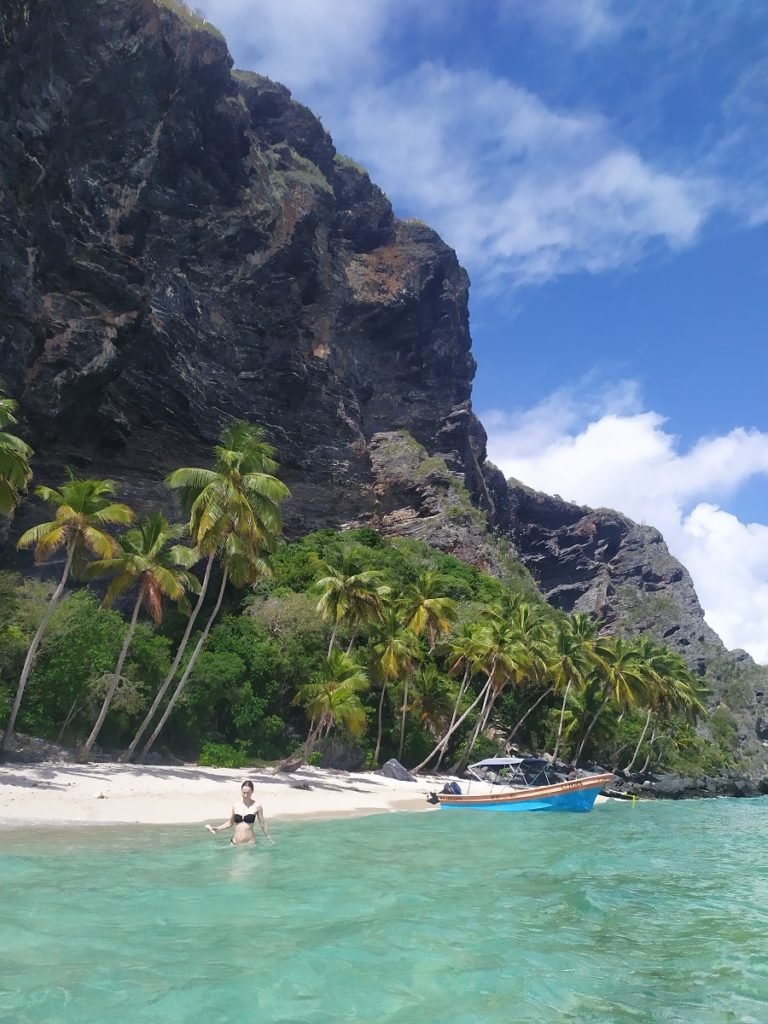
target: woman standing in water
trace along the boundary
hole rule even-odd
[[[237,808],[233,807],[229,819],[217,826],[206,825],[205,828],[213,835],[220,831],[235,826],[235,832],[230,841],[232,845],[251,845],[256,843],[256,838],[254,832],[254,825],[257,820],[264,835],[268,842],[273,843],[263,813],[262,806],[253,800],[254,784],[248,779],[241,784],[241,806]]]

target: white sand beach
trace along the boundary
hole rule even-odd
[[[291,818],[323,818],[409,810],[430,811],[425,798],[428,792],[446,782],[425,776],[414,782],[392,780],[374,773],[350,773],[307,766],[291,774],[275,774],[272,769],[216,769],[190,765],[175,767],[138,766],[109,763],[85,764],[7,764],[0,766],[0,829],[25,825],[162,824],[221,823],[239,797],[240,784],[247,778],[255,783],[255,799],[262,804],[267,821]]]

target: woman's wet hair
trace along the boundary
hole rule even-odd
[[[253,782],[249,780],[245,780],[241,785],[241,790],[245,788],[249,789],[252,794],[254,790],[254,786]]]

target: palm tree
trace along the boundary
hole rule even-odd
[[[654,713],[663,710],[668,714],[681,713],[692,721],[707,711],[697,695],[697,681],[682,656],[666,647],[655,643],[649,637],[638,637],[635,642],[636,649],[652,680],[645,723],[631,759],[623,771],[631,772],[646,736]]]
[[[404,627],[400,616],[394,606],[387,606],[383,618],[373,650],[376,658],[375,663],[376,669],[382,680],[382,687],[378,706],[377,727],[377,739],[373,762],[378,763],[381,745],[383,726],[383,707],[388,682],[403,677],[407,678],[413,670],[415,660],[418,654],[418,645],[414,634]]]
[[[475,728],[463,754],[451,769],[454,774],[469,758],[478,738],[486,727],[499,696],[510,682],[518,682],[530,672],[532,665],[532,657],[516,623],[492,613],[490,620],[481,636],[483,645],[479,661],[487,675],[484,700]]]
[[[419,668],[412,680],[412,709],[425,729],[436,739],[444,731],[454,705],[455,685],[440,673],[436,665],[428,663]]]
[[[183,507],[189,518],[188,532],[206,564],[202,587],[170,669],[125,756],[129,760],[159,707],[177,671],[189,641],[195,621],[206,596],[214,561],[218,555],[223,572],[215,605],[163,715],[142,750],[139,760],[144,758],[155,742],[183,691],[220,609],[228,581],[242,587],[269,571],[266,557],[279,542],[281,527],[279,503],[289,497],[288,488],[273,475],[278,467],[275,448],[267,442],[262,428],[235,420],[223,430],[220,444],[214,448],[214,469],[187,468],[176,470],[166,480],[167,485],[179,493]]]
[[[426,633],[431,654],[438,638],[442,633],[447,633],[457,616],[457,606],[455,601],[444,594],[444,583],[438,573],[432,570],[420,573],[415,583],[406,588],[402,598],[403,614],[407,626],[417,637]]]
[[[332,651],[340,624],[346,620],[356,628],[367,622],[375,621],[381,618],[384,600],[390,594],[390,588],[382,583],[383,574],[377,570],[361,570],[355,559],[351,547],[344,546],[338,564],[324,564],[325,575],[315,583],[315,587],[321,594],[317,608],[324,620],[332,622],[332,630],[329,643],[328,656]]]
[[[550,650],[550,659],[547,664],[547,673],[554,691],[563,694],[557,737],[553,754],[553,760],[557,759],[562,737],[565,712],[570,691],[574,685],[580,688],[584,687],[591,673],[600,660],[600,646],[598,642],[596,624],[590,617],[579,613],[559,621]]]
[[[612,701],[622,712],[641,703],[645,705],[652,700],[653,687],[655,680],[652,672],[639,656],[637,646],[618,638],[604,638],[601,646],[600,663],[598,674],[603,695],[602,701],[593,715],[582,736],[574,760],[574,765],[578,763],[587,741],[597,721],[606,705]]]
[[[16,720],[28,680],[36,658],[41,641],[70,575],[82,575],[89,553],[103,559],[114,555],[117,549],[116,541],[103,529],[108,526],[129,524],[134,514],[127,505],[111,502],[111,496],[114,492],[114,485],[110,480],[79,479],[70,472],[67,480],[57,489],[43,486],[36,488],[36,494],[56,509],[55,518],[30,529],[23,534],[16,545],[21,549],[34,547],[36,562],[45,561],[61,548],[65,551],[65,563],[61,578],[53,593],[28,650],[22,670],[15,699],[2,741],[2,749],[7,749],[14,731]]]
[[[608,745],[615,735],[622,717],[621,710],[610,702],[605,703],[601,677],[598,670],[594,669],[582,686],[571,688],[563,720],[562,737],[564,744],[568,744],[571,751],[576,749],[584,732],[585,722],[589,722],[597,715],[591,737],[593,745],[601,748]]]
[[[0,514],[10,516],[23,495],[32,476],[30,461],[34,451],[19,438],[4,429],[17,423],[15,415],[17,403],[4,395],[4,390],[0,381]]]
[[[86,574],[90,578],[111,574],[115,575],[102,602],[108,607],[121,594],[133,586],[137,585],[137,594],[127,632],[99,714],[90,734],[79,752],[80,759],[86,761],[103,725],[121,678],[124,664],[128,654],[142,607],[150,614],[156,624],[162,622],[164,598],[169,598],[182,605],[187,591],[197,592],[200,588],[199,581],[186,570],[197,561],[199,556],[193,549],[178,545],[168,548],[170,542],[179,538],[184,531],[180,525],[171,526],[159,511],[139,521],[136,528],[127,531],[119,540],[119,550],[112,557],[95,561],[89,565]]]
[[[369,682],[366,670],[348,653],[333,649],[322,666],[319,681],[306,684],[300,688],[294,699],[294,703],[305,707],[310,716],[310,728],[301,755],[301,762],[305,761],[318,741],[326,737],[335,726],[340,725],[353,736],[358,737],[365,733],[366,723],[365,710],[359,696],[369,688]],[[292,760],[291,767],[298,767]]]
[[[439,769],[448,747],[449,741],[458,727],[457,721],[462,703],[472,678],[480,668],[480,661],[483,649],[482,636],[483,626],[478,623],[462,623],[449,637],[444,645],[444,654],[449,675],[455,675],[462,671],[462,678],[456,696],[448,726],[427,758],[415,770],[422,770],[436,754],[439,756],[434,769]]]
[[[426,634],[429,645],[429,654],[433,653],[437,641],[441,634],[447,633],[457,616],[457,606],[454,600],[444,595],[444,584],[439,574],[433,571],[425,571],[420,574],[415,582],[406,588],[400,603],[401,611],[407,628],[417,637]],[[409,681],[406,675],[404,682],[403,701],[401,709],[401,723],[398,759],[402,759],[409,694]]]
[[[510,616],[529,652],[530,662],[528,674],[529,680],[536,685],[542,685],[548,678],[549,665],[552,661],[555,627],[552,619],[540,605],[532,605],[520,599],[512,610]],[[550,678],[550,685],[544,687],[534,703],[530,705],[505,738],[504,747],[508,748],[518,731],[533,712],[557,688]]]

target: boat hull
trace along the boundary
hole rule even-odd
[[[460,809],[500,811],[557,811],[586,812],[591,810],[601,789],[613,779],[612,774],[603,774],[546,786],[505,792],[497,794],[469,795],[437,794],[440,807],[453,810]]]

